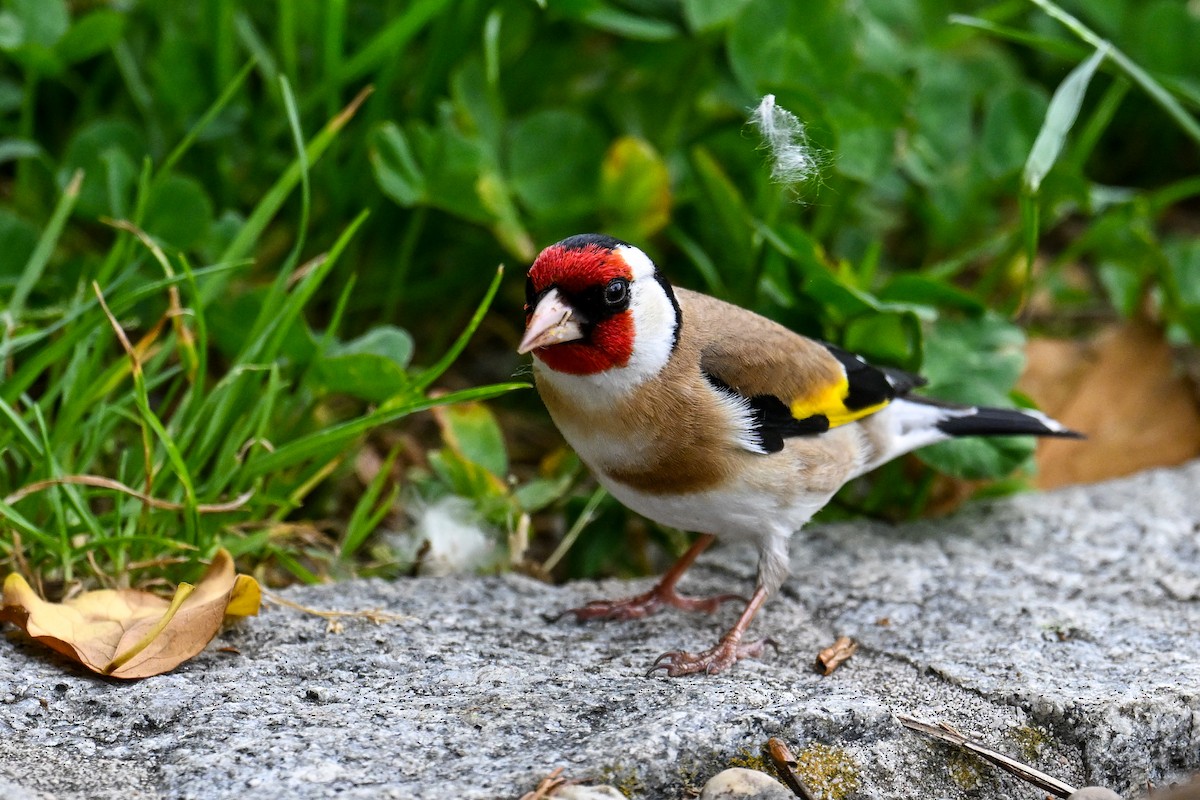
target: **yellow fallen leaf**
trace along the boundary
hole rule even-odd
[[[13,573],[5,579],[0,619],[23,628],[30,637],[98,673],[128,680],[164,673],[199,653],[216,634],[226,616],[257,615],[262,594],[255,579],[235,573],[232,557],[225,550],[219,550],[206,573],[196,585],[182,583],[171,600],[136,590],[106,590],[89,592],[62,603],[42,601],[22,577]]]

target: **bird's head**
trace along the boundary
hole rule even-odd
[[[526,287],[526,330],[518,349],[521,354],[529,352],[552,371],[573,375],[622,374],[630,378],[645,378],[658,372],[667,361],[677,341],[681,313],[671,288],[642,250],[614,238],[591,233],[569,237],[543,250],[529,269]]]

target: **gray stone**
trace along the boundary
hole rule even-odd
[[[1072,793],[1068,796],[1066,800],[1123,800],[1118,794],[1109,789],[1101,787],[1083,787]]]
[[[324,621],[278,606],[222,635],[207,651],[170,674],[132,683],[98,679],[15,638],[0,644],[0,781],[58,800],[229,798],[518,798],[557,766],[571,779],[615,786],[628,796],[655,800],[692,797],[713,774],[756,758],[771,735],[788,743],[812,789],[851,798],[1035,797],[1037,791],[971,757],[902,728],[894,713],[940,721],[1076,786],[1105,785],[1132,799],[1150,782],[1164,787],[1200,770],[1200,605],[1189,593],[1200,565],[1200,463],[1104,484],[977,505],[954,517],[896,527],[867,522],[817,526],[792,542],[794,576],[753,627],[777,639],[780,650],[719,675],[673,680],[644,672],[661,651],[709,646],[738,613],[730,604],[713,617],[673,612],[623,624],[546,623],[541,616],[600,597],[643,590],[651,580],[549,586],[521,576],[366,581],[287,590],[286,597],[314,607],[385,610],[414,617],[398,624],[347,621],[342,633],[327,633]],[[702,558],[681,588],[695,594],[749,590],[755,570],[752,548],[730,545]],[[858,653],[829,677],[812,671],[813,656],[842,633],[860,642]]]
[[[711,778],[705,785],[698,800],[791,800],[796,796],[783,785],[765,773],[747,768],[736,767],[724,770]]]

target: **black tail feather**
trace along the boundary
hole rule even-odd
[[[1080,439],[1085,437],[1082,433],[1067,428],[1039,412],[1026,410],[983,407],[975,408],[967,407],[962,409],[964,414],[951,416],[937,423],[938,429],[951,436],[979,436],[1030,435]]]

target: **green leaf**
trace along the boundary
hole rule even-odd
[[[429,465],[441,480],[457,495],[474,501],[478,507],[482,501],[505,495],[505,485],[496,475],[480,465],[466,459],[451,449],[446,449],[438,451],[433,451],[428,454]]]
[[[500,479],[506,478],[508,473],[508,455],[502,432],[492,412],[483,403],[465,403],[438,409],[435,413],[443,438],[449,448],[466,461],[479,465]]]
[[[407,388],[409,380],[406,370],[411,360],[414,347],[412,337],[404,330],[391,326],[379,326],[349,343],[334,343],[328,349],[327,355],[314,366],[312,378],[317,387],[329,392],[343,393],[373,402],[383,402]]]
[[[519,199],[536,216],[554,221],[587,215],[597,206],[596,184],[604,149],[603,134],[594,122],[576,111],[546,110],[533,113],[514,124],[510,134],[507,164],[509,182]]]
[[[809,91],[831,89],[853,71],[857,56],[852,34],[855,28],[843,3],[838,0],[810,0],[780,3],[775,0],[752,0],[738,16],[729,30],[728,43],[729,60],[734,73],[744,88],[756,95],[786,87]]]
[[[435,130],[422,125],[414,125],[409,128],[410,144],[423,179],[421,184],[416,182],[417,173],[406,172],[396,175],[409,181],[412,187],[420,187],[423,194],[422,202],[478,224],[491,224],[496,218],[479,194],[479,184],[488,167],[488,160],[483,145],[444,124]]]
[[[1047,101],[1044,95],[1036,86],[1022,84],[996,94],[987,99],[980,144],[980,162],[986,173],[993,178],[998,178],[1020,169],[1025,162],[1036,138],[1042,121],[1047,112]]]
[[[1086,91],[1096,70],[1109,53],[1108,48],[1104,46],[1097,49],[1087,60],[1076,67],[1063,81],[1056,90],[1051,100],[1043,123],[1025,164],[1024,182],[1028,192],[1036,194],[1044,177],[1058,158],[1067,136],[1077,117]]]
[[[409,382],[406,372],[389,358],[369,353],[358,353],[345,355],[324,357],[315,364],[310,375],[310,380],[314,388],[329,393],[342,394],[377,403],[382,402],[405,390]]]
[[[1024,367],[1024,335],[1019,328],[995,314],[990,313],[977,318],[959,319],[941,318],[929,328],[925,342],[925,361],[922,372],[929,380],[928,395],[941,398],[943,392],[950,393],[947,399],[958,402],[993,402],[1005,397]],[[980,400],[971,400],[970,386],[979,387]]]
[[[878,294],[880,301],[921,305],[933,308],[955,309],[971,316],[977,316],[984,313],[986,306],[976,297],[952,284],[923,275],[904,273],[893,278]]]
[[[756,257],[756,250],[752,241],[751,217],[745,201],[736,185],[709,151],[700,146],[692,149],[692,162],[700,193],[695,202],[702,219],[701,231],[705,234],[712,256],[718,259],[726,274],[722,277],[733,286],[741,282],[745,288],[745,277],[751,275]]]
[[[908,369],[915,369],[920,365],[922,346],[921,322],[913,313],[875,313],[855,317],[845,326],[842,342],[844,347],[874,363],[892,365]]]
[[[702,32],[724,27],[736,17],[750,0],[683,0],[683,13],[689,27],[694,32]]]
[[[38,236],[38,229],[7,209],[0,208],[0,286],[6,279],[14,280],[22,271],[37,244]]]
[[[0,141],[0,164],[23,159],[40,157],[44,155],[44,151],[38,143],[23,139],[7,138]]]
[[[677,37],[680,32],[676,26],[666,21],[638,15],[608,5],[601,2],[582,2],[582,12],[578,16],[586,23],[598,29],[631,39],[654,42],[664,41]]]
[[[67,31],[70,24],[70,19],[66,0],[8,0],[8,11],[18,19],[24,30],[23,42],[52,48]]]
[[[537,252],[531,236],[523,224],[520,212],[511,196],[511,188],[499,173],[489,168],[481,174],[475,184],[476,194],[482,204],[493,217],[491,227],[496,237],[510,253],[523,262],[532,261]]]
[[[214,221],[214,211],[213,204],[199,181],[189,176],[169,175],[157,183],[151,192],[147,204],[143,226],[147,232],[182,250],[190,248],[206,238]]]
[[[1033,455],[1036,445],[1034,437],[995,436],[991,437],[967,437],[944,442],[917,450],[916,455],[921,461],[939,471],[962,479],[975,480],[995,479],[1006,476],[1027,463]]]
[[[149,154],[148,146],[141,131],[125,119],[101,118],[79,128],[68,145],[62,163],[60,175],[68,175],[82,169],[87,177],[83,184],[77,208],[78,213],[88,217],[109,216],[120,217],[122,209],[114,208],[114,201],[124,205],[131,188],[127,181],[122,181],[120,196],[115,199],[110,191],[110,177],[117,168],[123,176],[128,171],[136,172],[136,168]]]
[[[1129,319],[1135,315],[1142,300],[1145,278],[1139,271],[1124,263],[1108,260],[1100,264],[1097,273],[1110,302],[1120,315]]]
[[[633,135],[617,138],[609,148],[601,168],[600,189],[601,212],[605,220],[605,231],[619,238],[635,242],[647,240],[669,223],[671,207],[670,177],[665,163],[651,144]]]
[[[7,51],[13,51],[20,47],[25,41],[25,27],[20,18],[8,10],[0,11],[0,50]]]
[[[385,122],[373,130],[369,138],[369,155],[376,181],[385,194],[402,206],[411,207],[423,201],[426,197],[425,178],[414,156],[406,135],[395,123]]]
[[[1200,239],[1169,242],[1163,249],[1167,264],[1170,292],[1180,321],[1187,330],[1192,342],[1200,342]]]
[[[574,481],[574,474],[566,474],[552,478],[536,478],[518,487],[513,493],[518,505],[523,512],[531,514],[541,511],[566,495]]]
[[[941,400],[968,405],[1011,407],[1010,390],[1024,367],[1024,337],[1020,329],[998,316],[990,314],[979,318],[962,320],[942,319],[931,326],[926,335],[924,374],[930,382],[921,392]],[[918,450],[916,454],[919,459],[942,472],[966,479],[997,478],[1008,474],[1028,460],[1036,446],[1033,437],[965,437]]]
[[[411,335],[403,329],[389,325],[379,325],[358,338],[346,343],[335,343],[329,348],[330,355],[369,354],[388,359],[402,369],[406,369],[411,361],[414,349],[414,343]]]
[[[972,74],[965,63],[957,61],[947,62],[942,58],[931,55],[923,60],[914,92],[912,113],[915,117],[917,125],[911,149],[914,157],[920,157],[936,179],[955,165],[967,161],[974,147],[972,124],[976,92]]]
[[[123,36],[125,25],[126,15],[115,11],[102,9],[88,14],[74,21],[64,35],[57,42],[54,49],[60,59],[68,65],[82,61],[105,52]]]

